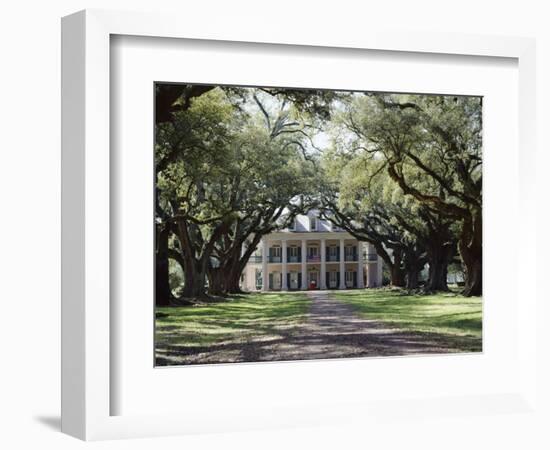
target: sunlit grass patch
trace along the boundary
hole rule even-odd
[[[266,337],[274,333],[278,327],[283,328],[297,324],[304,320],[308,309],[310,300],[303,294],[266,294],[257,293],[231,297],[223,302],[191,307],[164,307],[156,309],[156,348],[160,349],[167,346],[190,347],[198,347],[235,342],[244,342],[252,336],[256,338]]]
[[[441,339],[450,341],[459,348],[465,351],[481,351],[482,345],[482,299],[478,297],[464,297],[455,292],[441,293],[430,295],[411,295],[401,290],[381,288],[349,291],[340,291],[335,293],[335,297],[349,304],[360,314],[364,317],[385,322],[400,329],[416,332],[435,333],[441,335]]]

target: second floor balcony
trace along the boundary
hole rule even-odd
[[[282,257],[279,255],[268,255],[267,260],[268,263],[282,263]],[[301,256],[289,255],[287,257],[287,263],[301,263],[302,261]],[[263,259],[262,255],[252,255],[249,259],[249,263],[262,263]]]
[[[363,262],[368,262],[372,263],[378,261],[378,257],[377,253],[363,253]],[[328,263],[340,262],[340,253],[338,252],[337,254],[331,253],[326,254],[325,261]],[[287,263],[302,263],[303,259],[300,253],[298,255],[294,254],[294,255],[287,254]],[[321,256],[318,254],[307,254],[305,261],[309,263],[321,263]],[[346,253],[344,256],[344,262],[357,262],[359,261],[357,253]],[[281,255],[268,255],[267,260],[268,263],[282,263],[283,259]],[[262,263],[263,259],[261,255],[252,255],[249,260],[250,263]]]

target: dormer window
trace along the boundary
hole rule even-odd
[[[317,218],[315,217],[310,217],[310,231],[317,231]]]
[[[288,229],[290,231],[295,231],[296,229],[296,219],[295,219],[289,224]]]

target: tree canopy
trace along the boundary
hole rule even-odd
[[[466,295],[481,295],[482,148],[481,143],[481,99],[476,97],[382,94],[351,94],[340,106],[333,130],[334,149],[323,158],[332,182],[328,189],[327,200],[334,209],[340,210],[339,219],[347,223],[349,232],[370,229],[370,239],[392,249],[389,236],[374,238],[377,232],[389,229],[388,225],[395,225],[406,241],[422,241],[432,271],[436,270],[435,254],[445,267],[452,257],[456,240],[467,275]],[[440,282],[430,279],[433,289],[445,289],[446,268],[442,268],[437,276]],[[459,236],[453,232],[457,228],[453,224],[458,224]],[[440,249],[431,248],[437,241]],[[361,226],[352,226],[357,221]]]
[[[217,88],[191,100],[187,110],[174,112],[174,120],[157,127],[156,157],[159,162],[168,160],[158,172],[159,207],[167,225],[176,236],[183,261],[185,278],[194,282],[185,284],[183,297],[199,297],[204,295],[205,280],[208,278],[210,294],[236,291],[244,265],[263,235],[286,225],[296,214],[307,210],[312,201],[315,173],[306,148],[303,115],[288,102],[259,91],[247,99],[248,92],[225,91]]]
[[[249,258],[264,235],[287,226],[294,217],[318,207],[327,218],[360,240],[372,243],[390,271],[392,284],[415,289],[419,287],[419,272],[428,264],[429,274],[424,290],[429,291],[447,290],[447,269],[451,263],[463,265],[466,275],[465,295],[481,295],[482,241],[482,103],[479,97],[369,93],[270,88],[247,88],[201,85],[157,85],[156,90],[156,223],[157,305],[174,301],[168,281],[169,258],[181,265],[185,281],[182,298],[193,298],[239,291],[239,280]]]

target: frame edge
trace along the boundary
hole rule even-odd
[[[80,11],[63,19],[62,24],[62,269],[62,431],[77,438],[94,440],[179,434],[186,434],[175,417],[164,426],[155,426],[134,417],[126,418],[109,416],[104,399],[95,397],[94,392],[103,397],[107,392],[95,392],[94,388],[104,388],[108,380],[101,364],[98,370],[93,368],[101,355],[101,350],[108,339],[93,342],[91,327],[109,321],[107,307],[95,305],[97,291],[90,290],[97,281],[91,278],[92,268],[86,263],[94,251],[90,231],[97,236],[92,227],[85,233],[86,216],[90,221],[90,205],[85,206],[86,190],[85,174],[91,175],[90,159],[95,162],[99,155],[90,155],[90,150],[106,136],[102,131],[98,139],[90,131],[88,111],[96,119],[105,108],[101,103],[109,88],[104,83],[103,76],[87,72],[92,69],[91,53],[97,57],[108,56],[108,40],[110,34],[130,34],[186,38],[199,32],[193,29],[183,31],[180,26],[167,26],[165,31],[161,32],[156,20],[145,21],[147,14],[94,10]],[[471,36],[464,44],[457,40],[456,47],[449,44],[450,36],[445,40],[417,48],[419,53],[438,53],[442,46],[448,50],[444,53],[514,57],[522,61],[525,50],[534,42],[521,37]],[[385,34],[371,36],[352,46],[349,42],[338,40],[322,45],[314,39],[301,44],[355,48],[382,48],[390,46],[390,50],[402,51],[394,39]],[[523,69],[533,70],[531,64],[521,65],[520,83],[525,87]],[[95,58],[93,62],[101,61],[98,70],[108,66],[108,61]],[[225,38],[223,34],[201,38],[216,40]],[[520,146],[525,145],[524,128],[520,132]],[[266,36],[261,43],[278,43]],[[239,34],[236,41],[251,42]],[[415,34],[422,43],[427,36]],[[169,16],[153,14],[155,20]],[[102,106],[94,111],[93,103]],[[94,99],[93,91],[101,95]],[[95,29],[90,39],[89,33]],[[476,42],[481,38],[483,44]],[[102,151],[101,147],[93,150]]]
[[[62,302],[61,313],[61,428],[62,432],[81,439],[86,439],[85,321],[85,201],[85,90],[86,84],[85,69],[86,17],[84,10],[62,18],[61,27],[61,120],[62,124],[61,143],[61,212],[61,298]]]

